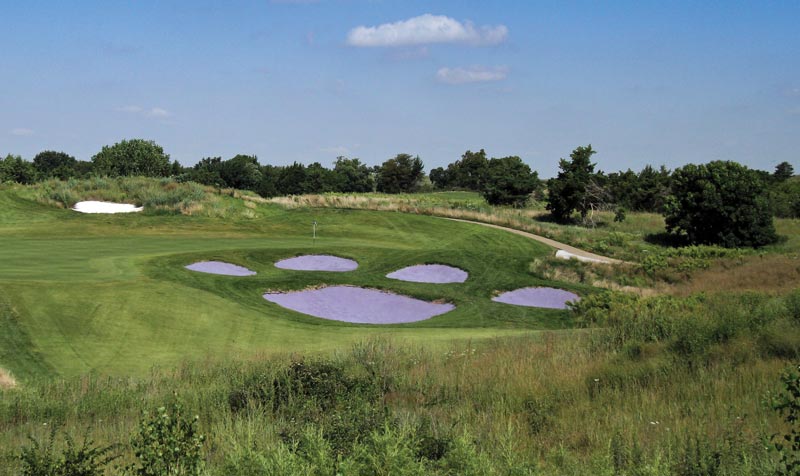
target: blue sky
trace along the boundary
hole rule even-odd
[[[320,162],[329,166],[339,154],[377,164],[401,152],[420,155],[429,170],[456,160],[466,150],[484,148],[490,156],[519,155],[545,178],[556,173],[558,160],[579,145],[593,144],[599,168],[608,171],[664,164],[670,167],[724,158],[768,170],[785,159],[800,169],[800,155],[795,147],[800,129],[800,2],[648,2],[418,1],[338,0],[272,1],[245,2],[168,1],[70,2],[3,2],[0,11],[0,154],[14,153],[30,159],[42,149],[62,150],[86,161],[103,146],[127,138],[153,139],[185,166],[209,155],[229,158],[238,153],[257,154],[261,163]]]

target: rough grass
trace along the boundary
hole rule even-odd
[[[433,457],[437,443],[445,453],[442,460],[390,459],[382,464],[402,464],[395,470],[418,468],[409,474],[474,474],[451,467],[455,457],[462,465],[485,468],[477,474],[688,474],[680,466],[712,459],[720,464],[716,474],[770,475],[774,470],[774,456],[765,450],[763,438],[782,429],[779,419],[762,403],[765,393],[778,390],[778,374],[789,363],[781,358],[719,359],[701,367],[690,367],[653,349],[634,359],[594,347],[595,334],[573,332],[455,343],[445,349],[387,340],[361,342],[351,349],[315,357],[276,355],[244,361],[213,361],[186,364],[171,370],[155,370],[143,378],[103,378],[95,375],[37,383],[1,394],[0,404],[0,474],[14,474],[13,453],[27,443],[28,434],[42,440],[54,424],[73,436],[88,434],[99,444],[122,443],[124,461],[133,461],[128,438],[135,432],[142,413],[167,403],[175,392],[184,402],[189,412],[200,415],[201,431],[208,436],[204,454],[209,474],[262,474],[244,472],[244,460],[262,461],[258,467],[273,467],[275,454],[297,462],[315,453],[330,465],[312,472],[285,469],[279,474],[332,474],[337,457],[326,444],[310,446],[305,436],[309,430],[345,449],[339,464],[355,464],[360,448],[375,458],[383,458],[381,448],[370,443],[376,436],[391,435],[395,443]],[[305,388],[315,397],[276,407],[272,381],[285,378],[290,361],[324,362],[330,385],[343,378],[380,383],[378,405],[386,411],[375,428],[362,419],[369,413],[371,393],[353,393],[349,404],[330,403],[326,415],[316,405],[328,400],[326,386]],[[232,411],[230,396],[244,390],[255,399],[242,410]],[[746,340],[725,345],[717,351],[732,355],[753,344]],[[689,440],[698,442],[702,448],[686,447]]]

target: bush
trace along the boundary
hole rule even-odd
[[[32,446],[21,449],[19,456],[22,464],[22,476],[98,476],[104,474],[104,468],[111,462],[120,456],[114,452],[116,445],[103,446],[95,446],[91,439],[85,438],[80,446],[76,446],[73,439],[69,435],[65,435],[66,447],[61,455],[55,453],[54,448],[56,427],[52,427],[47,443],[43,445],[31,437]]]
[[[674,171],[672,178],[672,191],[665,209],[666,231],[684,237],[691,244],[718,244],[728,248],[739,247],[758,247],[775,242],[778,238],[774,228],[770,205],[766,196],[766,185],[757,172],[732,161],[714,161],[704,165],[687,165]]]
[[[202,474],[204,437],[198,430],[198,415],[191,417],[186,415],[181,403],[175,399],[168,407],[160,407],[152,416],[148,412],[140,423],[139,431],[132,442],[135,455],[139,462],[133,470],[137,476],[157,476],[168,475],[185,476]]]

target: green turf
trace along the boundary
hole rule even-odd
[[[232,354],[246,356],[262,352],[330,350],[373,335],[388,334],[405,339],[440,342],[570,327],[569,312],[516,307],[491,302],[492,293],[532,285],[554,285],[587,294],[592,289],[561,283],[542,282],[529,273],[530,261],[553,251],[536,241],[486,227],[400,213],[326,209],[287,209],[260,203],[249,217],[214,218],[159,214],[86,215],[30,201],[24,188],[0,189],[0,351],[0,366],[9,368],[21,379],[53,374],[72,375],[93,371],[104,373],[140,373],[155,365],[171,365],[180,360]],[[419,323],[388,326],[353,325],[309,317],[266,302],[261,296],[267,290],[296,289],[324,284],[350,284],[390,290],[428,300],[445,299],[458,307],[452,312]],[[467,283],[439,285],[408,283],[387,279],[385,273],[417,263],[447,263],[471,272]],[[360,267],[352,273],[334,273],[285,271],[274,267],[275,260],[307,253],[329,253],[358,260]],[[259,272],[257,276],[242,278],[217,276],[184,270],[185,265],[210,258],[241,264]],[[229,207],[245,209],[240,200],[226,197]],[[311,222],[318,221],[318,240],[311,240]]]

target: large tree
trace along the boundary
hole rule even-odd
[[[377,187],[377,191],[385,193],[396,193],[413,192],[418,182],[423,176],[424,165],[419,157],[413,157],[408,154],[398,154],[395,158],[385,161],[380,167],[378,172]]]
[[[334,164],[333,173],[336,191],[348,193],[356,193],[369,192],[373,191],[374,181],[369,167],[365,164],[361,163],[358,158],[351,159],[341,156],[336,159]]]
[[[578,147],[570,154],[570,160],[560,159],[560,171],[557,176],[548,181],[548,195],[546,207],[555,219],[563,221],[569,218],[574,211],[578,211],[584,219],[592,205],[591,195],[587,193],[594,175],[594,168],[596,164],[590,162],[591,156],[596,153],[591,145]]]
[[[256,156],[239,154],[220,164],[220,175],[226,186],[243,190],[256,190],[261,182],[261,167]]]
[[[36,170],[31,162],[26,161],[20,156],[8,154],[4,159],[0,160],[0,183],[7,182],[12,182],[24,184],[29,184],[34,182],[36,178]]]
[[[714,161],[703,165],[690,164],[675,170],[672,176],[672,191],[665,207],[666,228],[668,232],[683,237],[691,244],[717,244],[727,247],[759,247],[776,241],[777,237],[766,192],[766,184],[759,173],[732,161]]]
[[[534,171],[517,156],[512,156],[501,158],[493,158],[487,162],[487,168],[483,175],[481,192],[487,202],[493,205],[523,205],[529,198],[531,193],[537,189],[539,185],[538,174]]]
[[[40,178],[54,178],[67,179],[76,175],[76,170],[77,160],[73,157],[63,152],[49,151],[43,151],[36,155],[33,160],[33,164]]]
[[[104,146],[92,159],[95,171],[99,174],[113,177],[120,176],[143,176],[158,177],[170,175],[170,167],[169,155],[165,154],[163,148],[154,142],[142,139],[134,139],[130,140],[123,140],[111,146]]]
[[[794,170],[792,165],[785,161],[777,165],[773,174],[774,180],[778,182],[782,182],[787,180],[794,176]]]

